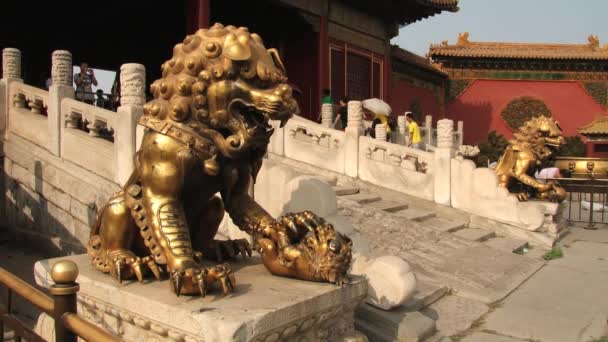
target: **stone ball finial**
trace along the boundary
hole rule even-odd
[[[72,261],[68,260],[63,260],[54,264],[51,270],[51,277],[54,283],[59,285],[64,284],[69,284],[74,283],[78,276],[79,272],[77,265]]]
[[[144,65],[135,63],[130,63],[126,64],[123,64],[120,69],[120,87],[121,105],[142,106],[145,104],[145,69]]]
[[[52,66],[51,68],[52,84],[59,85],[72,86],[72,82],[73,78],[72,73],[72,55],[69,51],[63,50],[57,50],[52,53]]]
[[[5,48],[2,52],[2,66],[3,78],[8,79],[10,78],[15,79],[21,79],[21,51],[15,48]]]

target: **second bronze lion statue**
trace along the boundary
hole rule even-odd
[[[514,135],[515,139],[511,140],[495,169],[501,187],[508,188],[517,182],[533,189],[535,195],[538,199],[559,202],[563,201],[566,196],[566,191],[553,181],[546,183],[540,182],[529,174],[543,165],[545,161],[555,153],[556,149],[560,147],[564,142],[561,129],[558,124],[553,118],[542,116],[536,116],[524,123]],[[528,194],[525,190],[516,194],[520,201],[528,200]]]

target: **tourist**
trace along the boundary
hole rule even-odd
[[[102,89],[97,89],[96,94],[97,98],[95,104],[97,107],[106,108],[108,102],[105,97]]]
[[[46,90],[49,90],[51,85],[52,85],[52,78],[47,72],[43,72],[41,75],[41,77],[42,83],[43,83]]]
[[[406,112],[406,121],[408,122],[409,140],[410,143],[409,146],[410,147],[421,150],[424,150],[425,148],[424,144],[421,139],[420,129],[419,126],[415,120],[412,112]]]
[[[74,75],[74,81],[76,84],[76,98],[79,100],[89,104],[94,104],[95,98],[92,89],[92,85],[97,86],[98,83],[95,77],[93,69],[89,69],[87,62],[81,63],[80,72]]]
[[[330,90],[326,88],[322,90],[322,96],[321,105],[325,104],[329,104],[333,105],[333,100],[330,94]],[[322,112],[321,110],[317,119],[317,122],[321,122],[322,118]],[[332,114],[332,119],[333,117],[333,112]]]
[[[548,181],[549,180],[557,178],[562,178],[560,171],[560,169],[556,167],[548,167],[540,170],[535,173],[535,177],[539,182],[543,183],[547,183]]]
[[[372,125],[370,129],[370,136],[375,139],[375,129],[378,124],[384,125],[386,129],[386,141],[390,141],[391,128],[389,116],[385,114],[381,113],[376,113],[372,122]]]
[[[337,115],[333,123],[334,128],[337,129],[343,130],[346,128],[347,124],[348,117],[347,110],[347,106],[349,101],[348,97],[345,96],[340,99],[339,103],[340,107],[337,111]]]
[[[109,109],[115,112],[120,105],[120,86],[119,73],[116,73],[114,82],[111,89],[111,93],[109,102]]]

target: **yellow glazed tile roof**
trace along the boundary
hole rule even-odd
[[[603,117],[594,121],[589,124],[579,128],[578,130],[580,134],[585,135],[604,134],[608,134],[608,117]]]
[[[445,56],[452,57],[493,58],[543,59],[561,59],[608,60],[608,44],[600,47],[598,36],[590,35],[587,44],[555,44],[533,43],[486,42],[473,42],[468,40],[469,34],[467,31],[458,35],[458,39],[456,44],[448,44],[447,41],[437,44],[432,44],[429,51],[431,57]]]

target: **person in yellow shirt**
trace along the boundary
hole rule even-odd
[[[406,119],[408,123],[409,139],[410,143],[410,147],[422,150],[425,150],[425,146],[421,139],[420,129],[419,126],[415,120],[413,114],[410,112],[406,112]]]

